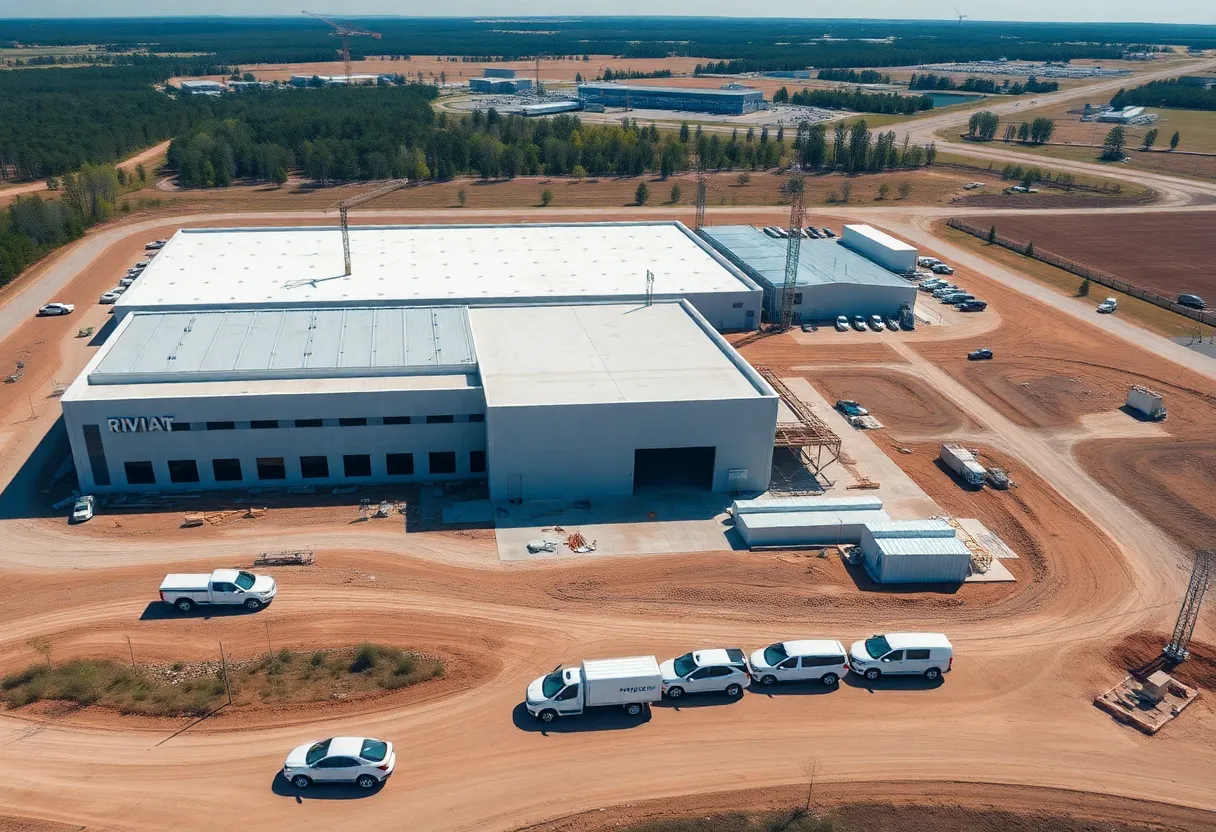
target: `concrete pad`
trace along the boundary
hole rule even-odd
[[[971,573],[963,582],[970,583],[1009,582],[1015,582],[1016,579],[1004,564],[999,560],[993,559],[987,571],[983,573]]]
[[[442,511],[442,522],[446,524],[490,523],[494,517],[493,507],[489,500],[475,500],[455,503],[444,507]]]
[[[733,495],[709,493],[657,493],[619,497],[595,498],[587,508],[579,508],[574,501],[551,500],[526,502],[519,505],[502,502],[494,504],[496,542],[500,559],[506,561],[640,554],[644,555],[718,551],[745,548],[728,523],[728,511]],[[595,545],[595,552],[574,553],[566,543],[567,538],[576,532]],[[556,553],[529,553],[526,543],[537,539],[558,542]]]
[[[1020,557],[1012,550],[994,533],[989,530],[977,519],[960,519],[956,521],[961,529],[966,532],[979,547],[983,549],[995,559],[1016,559]]]
[[[1111,411],[1087,414],[1081,417],[1081,423],[1087,431],[1101,438],[1124,438],[1165,437],[1169,435],[1161,422],[1141,421],[1121,409]]]
[[[815,412],[842,440],[842,452],[853,460],[853,466],[861,475],[879,483],[879,488],[872,490],[849,490],[848,485],[855,484],[856,478],[839,462],[824,473],[836,483],[826,492],[833,495],[850,494],[875,494],[883,500],[885,510],[895,519],[920,519],[944,514],[943,510],[895,463],[884,453],[864,431],[854,429],[809,382],[802,378],[781,379],[798,398],[813,408]]]

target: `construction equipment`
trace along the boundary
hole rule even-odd
[[[1196,625],[1202,601],[1210,583],[1212,574],[1216,571],[1216,554],[1209,550],[1196,550],[1195,561],[1188,588],[1183,600],[1171,639],[1164,650],[1164,655],[1175,662],[1185,661],[1189,655],[1188,647]]]
[[[794,166],[787,186],[791,197],[791,209],[788,233],[786,258],[785,277],[780,299],[780,310],[776,328],[783,332],[789,330],[793,323],[797,278],[803,222],[805,217],[804,198],[804,181],[801,167]]]
[[[363,30],[339,24],[317,14],[305,11],[303,13],[323,22],[332,27],[336,31],[330,32],[331,36],[337,36],[342,38],[342,45],[341,52],[344,64],[346,84],[350,84],[351,74],[351,68],[349,46],[349,38],[353,36],[366,36],[381,40],[382,34]]]
[[[385,183],[373,190],[351,198],[334,203],[325,209],[326,215],[336,208],[339,212],[344,256],[344,275],[349,277],[352,273],[348,218],[348,210],[353,207],[367,203],[387,194],[405,187],[409,183],[408,179],[403,178]]]

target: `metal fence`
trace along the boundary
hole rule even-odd
[[[1074,274],[1093,282],[1124,293],[1204,324],[1216,327],[1216,311],[1195,309],[1178,304],[1173,298],[1162,295],[1155,291],[1129,282],[1092,267],[1036,247],[1030,256],[1037,260]],[[948,226],[987,241],[991,230],[980,228],[951,217],[945,222]],[[998,234],[993,241],[997,245],[1024,255],[1028,243]]]

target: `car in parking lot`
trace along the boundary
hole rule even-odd
[[[73,524],[86,522],[94,517],[95,507],[95,498],[90,495],[82,495],[75,501],[69,523]]]
[[[957,305],[958,310],[962,312],[977,312],[984,311],[987,306],[987,302],[978,299],[968,300]]]
[[[899,320],[896,317],[892,316],[885,319],[888,330],[895,332],[900,331],[901,327]]]
[[[167,241],[166,239],[158,239],[145,244],[145,250],[158,250],[162,248],[166,245]]]
[[[886,328],[881,317],[877,314],[873,314],[868,321],[870,329],[876,332],[882,331]]]
[[[768,687],[780,682],[809,681],[818,681],[828,686],[834,686],[849,669],[848,653],[841,642],[828,639],[807,639],[780,642],[753,652],[749,658],[749,671],[752,678],[762,686]]]
[[[693,651],[660,664],[663,694],[670,699],[678,699],[686,694],[697,693],[724,693],[732,697],[739,697],[751,682],[743,650],[736,648],[713,648]]]
[[[113,290],[103,293],[99,298],[99,303],[104,305],[116,303],[122,293]]]
[[[836,318],[835,325],[836,330],[842,332],[847,331],[850,327],[849,320],[846,315],[841,315]]]
[[[941,303],[955,305],[975,299],[973,295],[965,292],[957,292],[946,296],[941,299]]]
[[[990,360],[994,358],[994,354],[991,349],[981,348],[968,353],[967,359],[972,361],[979,360]]]
[[[74,305],[66,303],[52,302],[41,307],[37,313],[37,317],[57,316],[71,314],[74,310]]]
[[[919,256],[917,259],[917,265],[923,267],[929,268],[942,262],[938,259],[930,256]]]
[[[853,317],[852,325],[855,330],[864,332],[867,328],[865,318],[861,315],[857,315]]]
[[[396,759],[392,743],[368,737],[336,737],[301,745],[293,749],[287,757],[282,772],[284,777],[300,790],[318,783],[352,783],[364,790],[372,790],[394,772]]]
[[[128,276],[120,279],[119,285],[126,288],[132,285],[135,281],[135,277]]]
[[[931,293],[940,289],[952,287],[954,285],[940,279],[934,279],[922,282],[918,287],[921,291],[923,291]]]
[[[954,269],[945,263],[938,263],[931,267],[932,271],[937,274],[950,275],[954,273]]]
[[[1198,295],[1186,293],[1178,295],[1177,299],[1177,303],[1190,308],[1201,309],[1206,309],[1206,302]]]
[[[834,238],[838,235],[827,227],[823,227],[822,230],[826,237],[830,238]]]
[[[852,400],[838,400],[835,404],[835,408],[849,417],[869,415],[869,411],[857,402]]]
[[[960,287],[950,284],[946,284],[932,291],[931,294],[934,298],[939,299],[948,295],[965,291],[965,290]]]

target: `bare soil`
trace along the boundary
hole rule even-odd
[[[1112,665],[1121,672],[1134,673],[1142,671],[1147,667],[1155,667],[1164,647],[1170,639],[1169,633],[1141,631],[1126,635],[1110,650],[1109,657]],[[1185,662],[1175,664],[1171,662],[1162,667],[1173,677],[1184,684],[1201,688],[1206,693],[1216,691],[1216,646],[1199,640],[1192,640],[1188,646],[1189,656]]]
[[[916,378],[900,372],[876,368],[859,367],[849,370],[834,369],[802,372],[803,376],[826,394],[829,400],[850,399],[862,403],[894,436],[948,435],[961,429],[975,427],[976,423],[951,402]]]

